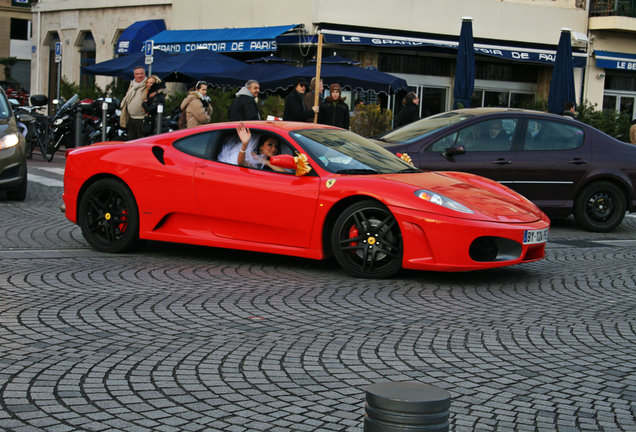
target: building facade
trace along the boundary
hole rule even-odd
[[[0,0],[0,59],[7,59],[6,65],[8,66],[10,73],[9,77],[6,76],[5,67],[0,68],[0,80],[4,81],[11,79],[18,83],[23,88],[29,89],[30,85],[30,67],[32,42],[31,37],[31,9],[29,0]]]
[[[33,5],[34,34],[32,92],[48,92],[56,85],[54,42],[61,42],[62,51],[60,73],[70,81],[78,83],[91,79],[82,76],[80,66],[113,58],[118,39],[128,26],[140,20],[163,19],[168,30],[242,28],[294,25],[296,29],[279,37],[266,48],[277,55],[306,62],[315,56],[318,31],[324,36],[323,55],[336,54],[359,61],[366,67],[372,67],[402,77],[420,96],[422,109],[432,113],[451,109],[457,41],[463,17],[472,17],[476,54],[476,76],[473,106],[528,106],[547,99],[556,47],[562,28],[570,28],[576,64],[575,83],[578,102],[585,100],[605,109],[634,110],[636,70],[632,69],[631,56],[636,57],[636,13],[633,0],[447,0],[442,3],[431,0],[395,0],[391,2],[376,0],[299,0],[292,5],[284,0],[237,0],[230,2],[215,0],[148,0],[144,1],[102,0],[42,0]],[[263,55],[262,51],[236,50],[211,41],[206,47],[243,60]],[[102,88],[111,78],[97,76],[96,81]]]

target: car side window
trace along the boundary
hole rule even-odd
[[[446,136],[435,142],[427,148],[427,151],[436,152],[442,152],[454,145],[457,139],[457,132],[455,132]]]
[[[562,122],[540,119],[529,119],[527,123],[527,128],[524,143],[524,151],[531,151],[560,150],[571,150],[580,147],[583,143],[584,133],[583,129],[577,126],[575,122]]]
[[[218,151],[218,147],[221,135],[221,131],[212,131],[188,136],[174,142],[173,146],[178,150],[189,155],[200,158],[210,160],[214,159]]]
[[[291,147],[281,138],[273,134],[252,129],[250,142],[245,157],[245,162],[244,167],[254,169],[258,169],[283,173],[293,173],[293,170],[280,170],[269,166],[267,161],[269,157],[267,153],[273,149],[273,155],[284,154],[294,155],[294,153]],[[239,150],[242,145],[235,131],[227,134],[222,138],[220,146],[221,148],[216,161],[234,165],[238,164],[238,154]],[[268,151],[266,147],[272,147]]]
[[[510,118],[500,119],[491,119],[467,126],[459,131],[458,144],[462,144],[467,152],[474,151],[507,151],[511,150],[512,144],[512,138],[518,122],[518,118]]]

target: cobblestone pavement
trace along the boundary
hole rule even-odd
[[[78,230],[60,213],[62,164],[30,160],[29,196],[23,204],[0,200],[0,431],[362,431],[366,387],[382,381],[415,381],[438,386],[451,392],[451,431],[636,431],[636,312],[635,271],[636,217],[628,217],[618,230],[609,234],[587,233],[573,228],[571,220],[554,222],[546,261],[502,269],[468,273],[403,272],[391,280],[372,281],[349,278],[335,263],[191,246],[146,243],[139,252],[122,255],[101,254],[89,248]]]

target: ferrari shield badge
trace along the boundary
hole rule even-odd
[[[337,179],[328,179],[326,182],[326,187],[329,188],[330,188],[335,184],[336,180]]]

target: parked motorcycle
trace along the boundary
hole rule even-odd
[[[48,116],[37,111],[48,105],[48,98],[44,95],[32,95],[30,98],[31,106],[20,105],[18,101],[14,99],[10,100],[18,125],[21,129],[27,144],[27,158],[31,159],[35,148],[39,147],[43,159],[47,160],[47,148],[52,138],[52,131]]]
[[[89,134],[88,141],[90,144],[103,141],[103,104],[107,103],[106,118],[106,137],[105,141],[126,141],[127,137],[126,130],[120,127],[120,109],[119,111],[120,102],[119,98],[101,97],[94,100],[90,111],[95,115],[97,119],[94,124],[94,130]]]

